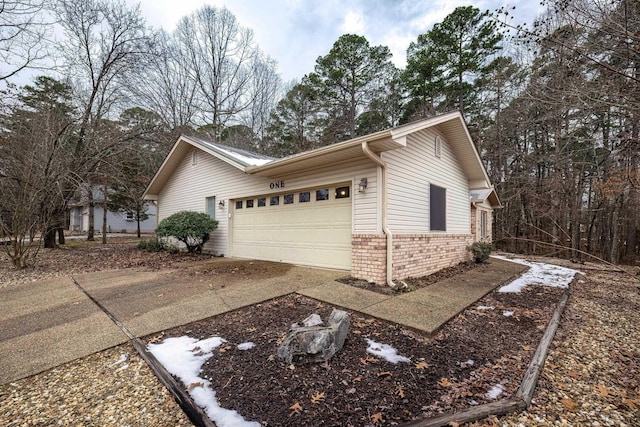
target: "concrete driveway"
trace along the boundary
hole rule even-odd
[[[142,336],[290,293],[305,287],[311,287],[326,283],[345,275],[344,271],[321,270],[272,263],[216,259],[176,269],[160,271],[118,270],[85,274],[73,277],[63,277],[0,289],[0,384],[23,378],[127,341],[128,336],[75,285],[74,280],[110,312],[135,336]]]
[[[219,258],[182,266],[178,269],[151,271],[128,269],[98,272],[37,282],[14,287],[0,289],[0,384],[23,378],[127,341],[128,337],[85,293],[102,305],[133,336],[140,337],[294,292],[418,330],[431,335],[450,319],[493,289],[522,273],[528,267],[493,258],[485,268],[472,270],[407,294],[385,295],[339,283],[334,280],[347,274],[343,271],[296,267],[285,264]]]

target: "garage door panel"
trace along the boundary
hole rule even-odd
[[[298,203],[297,196],[295,204],[237,209],[233,210],[232,256],[261,259],[330,268],[351,269],[351,199],[336,199]]]

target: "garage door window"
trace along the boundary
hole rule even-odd
[[[241,201],[236,201],[236,209],[242,209],[243,207],[243,201],[239,200]]]
[[[283,201],[285,205],[294,203],[294,194],[285,194],[283,197]]]
[[[253,208],[254,206],[254,200],[252,199],[246,201],[246,208]]]
[[[299,203],[303,203],[310,202],[310,192],[303,192],[299,193]]]
[[[343,186],[345,187],[340,187],[336,188],[335,193],[335,197],[336,199],[349,198],[350,196],[350,187],[348,186]]]
[[[270,206],[276,206],[280,204],[280,197],[278,196],[273,196],[271,197],[270,198]]]
[[[316,201],[329,200],[329,190],[327,189],[319,189],[321,190],[316,190]]]
[[[266,198],[259,198],[258,201],[258,207],[265,207],[266,205]]]

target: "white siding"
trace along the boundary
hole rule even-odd
[[[433,128],[410,135],[405,148],[382,153],[382,159],[388,163],[388,224],[391,231],[395,233],[418,234],[429,233],[429,185],[432,184],[446,188],[446,233],[470,234],[470,209],[468,181],[460,164],[455,157],[449,144],[441,134],[437,134]],[[436,134],[442,139],[442,149],[440,159],[435,156],[434,143]]]
[[[228,240],[229,212],[231,199],[288,192],[306,188],[315,188],[326,184],[351,183],[354,207],[353,233],[380,233],[376,202],[377,192],[377,167],[368,161],[354,162],[334,166],[328,170],[312,171],[271,178],[248,175],[236,168],[204,152],[199,152],[197,165],[192,165],[190,153],[186,154],[163,188],[158,197],[158,219],[161,220],[181,210],[206,211],[206,197],[216,196],[217,203],[224,200],[225,204],[223,208],[217,207],[216,218],[219,222],[218,228],[212,235],[212,242],[208,247],[221,254],[229,254]],[[358,193],[357,184],[362,177],[368,177],[368,187],[365,193]],[[269,184],[277,181],[285,181],[285,189],[271,190]]]

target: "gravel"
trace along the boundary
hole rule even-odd
[[[578,280],[572,285],[570,298],[535,392],[532,404],[526,411],[498,418],[493,417],[468,426],[494,425],[507,426],[640,426],[640,335],[638,331],[640,323],[640,283],[636,276],[608,271],[586,270],[587,276],[578,276]]]
[[[188,426],[192,425],[169,393],[156,378],[146,364],[128,343],[85,357],[31,377],[0,386],[0,425],[8,427],[17,426],[161,426]]]

